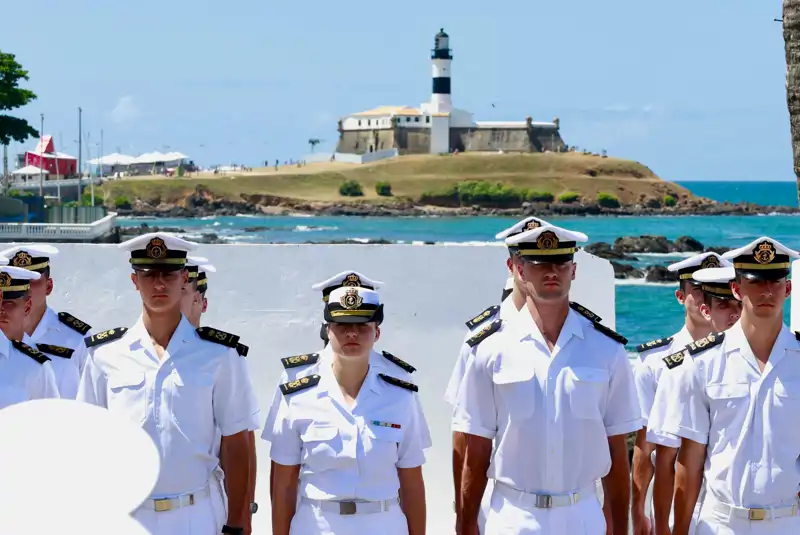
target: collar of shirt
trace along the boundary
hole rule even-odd
[[[694,341],[685,324],[678,332],[674,334],[670,347],[675,348],[682,348]]]
[[[11,342],[1,330],[0,332],[0,358],[9,358],[11,350]]]
[[[505,321],[513,318],[515,314],[519,311],[514,304],[512,298],[510,296],[501,303],[500,308],[498,315],[499,318]],[[523,310],[527,307],[523,306]]]
[[[725,338],[724,342],[727,350],[726,352],[734,352],[738,351],[743,358],[758,372],[759,368],[758,362],[746,337],[741,324],[740,320],[725,333]],[[764,369],[763,374],[768,373],[772,368],[776,367],[786,354],[786,352],[791,350],[796,351],[800,350],[800,346],[795,336],[785,324],[783,324],[772,348]]]
[[[317,388],[317,394],[319,398],[328,397],[337,402],[343,409],[348,410],[346,405],[339,385],[333,372],[331,359],[320,367],[318,372],[320,376],[320,382]],[[380,395],[381,389],[381,385],[377,384],[379,379],[377,375],[379,371],[376,366],[370,365],[366,376],[356,399],[356,406],[363,403],[363,393],[370,391]]]
[[[52,329],[57,331],[61,329],[61,323],[56,312],[49,306],[47,306],[43,315],[30,337],[31,340],[39,340],[45,335],[48,330]]]
[[[158,362],[157,354],[149,333],[145,327],[143,321],[143,317],[141,314],[136,323],[124,336],[131,350],[142,349]],[[183,314],[181,319],[172,336],[165,350],[165,354],[170,358],[174,357],[181,347],[197,338],[195,329]]]
[[[535,342],[543,348],[548,349],[547,343],[529,311],[526,305],[514,317],[511,328],[514,332],[513,337],[521,341],[531,340]],[[547,350],[553,357],[566,345],[572,336],[582,339],[585,337],[583,322],[589,322],[579,314],[570,309],[552,351]]]

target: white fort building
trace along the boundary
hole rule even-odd
[[[522,121],[475,121],[471,112],[453,107],[451,91],[451,80],[453,56],[449,44],[449,37],[442,29],[435,37],[431,53],[432,71],[432,93],[430,101],[422,104],[417,108],[409,106],[383,106],[344,117],[339,122],[339,137],[336,153],[364,154],[395,149],[401,154],[446,153],[456,151],[487,151],[528,152],[561,151],[566,148],[559,132],[559,121],[557,117],[551,122],[534,122],[530,116]]]

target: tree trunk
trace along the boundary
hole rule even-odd
[[[786,90],[787,94],[787,104],[790,117],[790,123],[794,168],[795,175],[798,181],[798,202],[800,202],[800,0],[783,0],[783,29],[787,70]]]

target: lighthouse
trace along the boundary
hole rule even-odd
[[[432,86],[432,96],[431,105],[434,113],[449,113],[452,111],[451,88],[451,63],[453,58],[449,44],[449,36],[441,28],[439,32],[435,36],[434,43],[434,47],[431,54],[433,83]]]

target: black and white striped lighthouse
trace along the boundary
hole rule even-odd
[[[448,113],[452,111],[451,88],[451,63],[453,58],[449,44],[449,36],[441,28],[439,32],[435,35],[434,47],[431,54],[433,82],[432,89],[432,105],[434,113]]]

